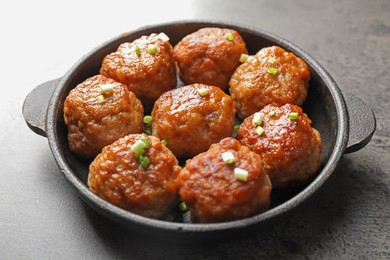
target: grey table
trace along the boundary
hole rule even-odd
[[[159,258],[224,259],[259,258],[314,259],[390,259],[390,52],[390,1],[386,0],[343,0],[249,1],[205,1],[65,1],[58,3],[54,1],[16,1],[0,4],[1,49],[0,120],[0,259],[100,259],[121,258],[142,259]],[[58,170],[45,138],[36,135],[28,129],[21,115],[21,108],[25,97],[37,84],[63,75],[78,58],[101,42],[142,25],[191,18],[229,21],[265,29],[288,39],[307,51],[331,73],[343,91],[358,95],[373,109],[377,118],[377,130],[370,144],[358,152],[344,156],[330,180],[308,204],[290,217],[251,236],[201,245],[179,245],[142,237],[104,219],[88,208]]]

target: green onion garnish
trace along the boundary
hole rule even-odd
[[[159,33],[157,37],[159,38],[164,42],[169,41],[169,37],[164,33]]]
[[[235,168],[234,171],[234,177],[239,180],[242,181],[246,182],[248,178],[249,174],[248,171],[245,170],[240,168]]]
[[[209,93],[209,89],[205,88],[201,88],[197,90],[200,96],[204,97],[205,96]]]
[[[185,202],[181,202],[179,205],[180,210],[184,212],[187,211],[188,207],[187,209],[187,206]]]
[[[142,55],[141,54],[141,50],[139,46],[137,44],[135,47],[135,52],[137,55],[138,56]]]
[[[151,124],[153,120],[152,116],[148,115],[146,116],[144,116],[143,121],[146,125],[150,125]]]
[[[269,111],[269,115],[268,113],[269,117],[271,117],[275,116],[275,113],[276,115],[275,111],[271,111],[270,113]]]
[[[131,146],[131,150],[134,151],[136,157],[139,158],[140,158],[140,157],[144,152],[144,148],[146,148],[146,144],[142,140],[138,140]]]
[[[297,112],[291,112],[288,117],[292,120],[294,120],[298,119],[299,115]]]
[[[269,67],[268,70],[269,73],[273,75],[276,75],[277,73],[277,69],[272,67]]]
[[[145,148],[149,148],[149,143],[148,139],[143,137],[144,138],[139,139],[143,142],[144,142],[145,146]]]
[[[239,61],[242,63],[246,62],[249,56],[247,54],[243,53],[244,54],[241,54]]]
[[[164,139],[161,141],[164,146],[167,146],[168,142],[168,141]]]
[[[228,33],[225,35],[228,40],[230,41],[234,40],[232,39],[234,38],[232,33]]]
[[[234,131],[237,132],[239,130],[240,126],[240,124],[236,124],[234,127]]]
[[[112,84],[103,84],[101,85],[100,86],[100,93],[102,93],[103,94],[112,92],[113,90],[114,85]]]
[[[273,64],[277,61],[276,60],[274,57],[270,57],[268,60],[268,63]]]
[[[148,157],[144,156],[141,155],[139,161],[139,162],[141,166],[141,167],[145,169],[150,163],[150,159]]]
[[[263,121],[264,114],[260,112],[256,112],[258,113],[255,113],[253,118],[252,123],[254,126],[258,126],[262,124],[262,119]]]
[[[256,130],[256,133],[260,136],[264,133],[264,129],[260,126],[257,126],[255,132]]]
[[[155,45],[149,45],[148,48],[148,52],[151,54],[155,54],[157,51],[157,46]]]
[[[99,95],[97,98],[98,103],[104,103],[105,99],[103,95]]]
[[[227,164],[231,164],[235,162],[236,160],[236,159],[232,152],[227,151],[227,152],[222,153],[222,158],[226,165]]]

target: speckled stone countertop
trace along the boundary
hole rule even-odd
[[[318,0],[268,1],[263,0],[219,1],[152,1],[135,3],[130,1],[71,1],[16,1],[0,4],[0,24],[2,33],[1,54],[0,137],[0,259],[220,259],[390,259],[390,22],[390,1],[338,0],[322,1]],[[31,132],[24,122],[21,111],[25,96],[38,84],[62,76],[78,58],[105,40],[143,25],[171,21],[180,19],[213,19],[257,27],[277,34],[299,46],[320,62],[336,81],[343,92],[349,92],[363,99],[374,111],[377,121],[377,129],[370,143],[360,151],[343,156],[333,175],[315,197],[288,218],[255,234],[230,240],[197,245],[174,243],[142,237],[99,216],[85,204],[57,168],[46,139]]]

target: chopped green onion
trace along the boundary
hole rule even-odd
[[[236,160],[235,155],[234,157],[233,153],[228,151],[229,152],[226,152],[222,153],[222,158],[226,165],[227,164],[231,164],[235,162]]]
[[[144,116],[143,121],[146,125],[150,125],[151,124],[153,120],[152,116],[148,115],[146,116]]]
[[[157,37],[161,39],[162,41],[163,39],[163,42],[169,41],[169,37],[164,33],[160,33],[160,35],[159,33]]]
[[[264,114],[260,112],[256,112],[258,113],[255,113],[253,118],[252,123],[254,126],[258,126],[262,124],[262,119],[263,121]]]
[[[139,162],[141,166],[141,167],[145,169],[150,163],[150,159],[148,157],[144,156],[141,155],[139,161]]]
[[[273,64],[277,61],[276,60],[274,57],[270,57],[268,60],[268,63]]]
[[[151,54],[155,54],[157,51],[157,46],[155,45],[149,45],[148,48],[148,52]]]
[[[255,130],[258,135],[260,136],[264,133],[264,129],[260,126],[257,126],[256,130]]]
[[[205,88],[201,88],[197,90],[200,96],[204,97],[205,96],[209,93],[209,89]]]
[[[288,117],[292,120],[294,120],[298,119],[299,115],[297,112],[291,112]]]
[[[275,111],[270,111],[268,115],[270,116],[268,117],[272,117],[276,115]]]
[[[168,142],[168,141],[164,139],[161,141],[164,146],[167,146]]]
[[[237,132],[239,130],[240,126],[240,124],[236,124],[234,127],[234,131]]]
[[[228,33],[225,35],[228,40],[230,41],[234,40],[232,39],[234,38],[232,33]]]
[[[188,209],[186,204],[184,201],[180,203],[179,206],[180,210],[184,212],[188,210],[186,209]]]
[[[242,181],[246,182],[248,178],[249,174],[248,171],[245,170],[240,168],[235,168],[234,171],[234,177],[239,180]]]
[[[99,95],[97,98],[98,103],[104,103],[105,99],[103,95]]]
[[[273,75],[276,75],[277,73],[277,69],[272,67],[269,67],[268,70],[269,73]]]
[[[246,62],[249,56],[247,54],[243,53],[244,54],[241,54],[239,61],[242,63]]]
[[[137,46],[136,44],[135,49],[135,54],[136,52],[137,56],[140,56],[141,54],[141,50],[138,44]]]
[[[131,150],[134,151],[136,157],[139,158],[140,158],[140,157],[144,152],[144,148],[146,148],[146,144],[142,140],[138,140],[131,146]]]
[[[149,148],[149,143],[148,139],[143,137],[143,138],[140,139],[141,141],[145,143],[145,148]]]
[[[104,84],[100,85],[100,93],[105,94],[105,93],[109,93],[113,91],[114,84]]]

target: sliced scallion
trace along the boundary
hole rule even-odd
[[[160,35],[159,33],[157,37],[161,39],[162,41],[163,39],[163,42],[169,41],[169,37],[164,33],[160,33]]]
[[[273,64],[277,61],[276,60],[274,57],[270,57],[268,60],[268,63]]]
[[[255,132],[256,130],[256,133],[260,136],[265,132],[263,128],[261,126],[257,126]]]
[[[103,94],[109,93],[113,91],[113,89],[114,85],[112,84],[101,84],[100,87],[100,93]]]
[[[180,210],[184,212],[188,210],[186,209],[188,209],[186,204],[183,200],[179,205]]]
[[[292,112],[288,115],[289,119],[294,120],[298,119],[299,115],[297,112]]]
[[[276,115],[275,111],[270,111],[268,115],[270,116],[268,117],[272,117]]]
[[[145,169],[150,163],[150,159],[146,156],[142,156],[141,154],[139,162],[141,166],[141,167]]]
[[[131,150],[134,151],[136,157],[139,158],[140,158],[140,157],[144,152],[144,148],[146,148],[146,144],[142,140],[138,140],[131,146]]]
[[[135,49],[135,54],[136,52],[137,56],[140,56],[141,54],[141,50],[138,44],[137,46],[136,44]]]
[[[234,131],[237,132],[239,130],[240,126],[240,124],[236,124],[234,127]]]
[[[252,123],[254,126],[258,126],[262,124],[262,119],[263,121],[264,114],[260,112],[256,112],[254,115],[252,122]]]
[[[223,152],[222,154],[222,158],[226,165],[227,164],[231,164],[235,162],[236,160],[236,159],[232,152],[228,151],[227,152]]]
[[[143,142],[144,142],[145,146],[145,148],[149,148],[149,143],[148,139],[143,137],[144,138],[139,139]]]
[[[157,51],[157,46],[156,45],[152,45],[152,44],[148,46],[148,52],[151,54],[155,54]]]
[[[269,67],[268,70],[269,73],[273,75],[276,75],[277,73],[277,69],[273,67]]]
[[[151,124],[153,120],[152,116],[148,115],[146,116],[144,116],[143,121],[146,125],[150,125]]]
[[[232,33],[228,33],[224,36],[230,41],[232,41],[234,37]]]
[[[204,96],[208,95],[209,91],[209,89],[205,88],[201,88],[197,90],[197,91],[201,97],[205,97]]]
[[[164,146],[167,146],[168,143],[167,140],[164,139],[161,141]]]
[[[249,172],[246,170],[239,168],[235,168],[234,171],[234,177],[239,180],[242,181],[246,182],[248,180]]]
[[[99,95],[97,98],[97,102],[100,103],[104,103],[105,101],[105,99],[103,95]]]
[[[241,63],[245,63],[247,60],[249,56],[247,54],[243,53],[243,55],[242,53],[239,60]]]

